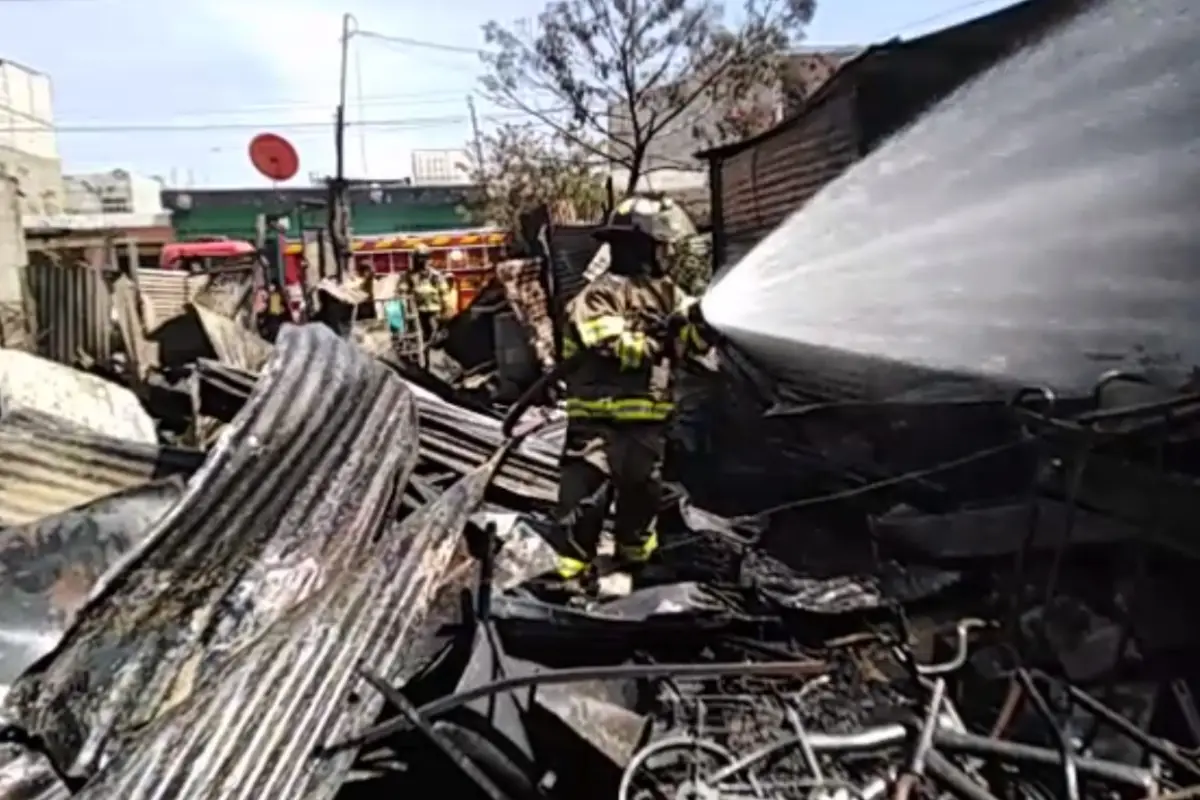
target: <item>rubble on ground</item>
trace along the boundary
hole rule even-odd
[[[560,421],[553,412],[527,415],[515,440],[505,439],[502,410],[414,365],[381,355],[320,325],[288,326],[271,346],[237,321],[236,304],[210,302],[162,323],[156,349],[134,341],[127,387],[47,362],[54,396],[0,385],[0,798],[358,798],[381,792],[499,798],[1159,798],[1200,784],[1200,712],[1193,698],[1200,641],[1190,616],[1195,596],[1195,396],[1103,398],[1052,416],[1035,403],[939,410],[954,442],[929,437],[929,407],[819,408],[760,401],[749,366],[730,362],[721,376],[692,375],[695,393],[672,435],[671,485],[659,520],[660,556],[637,578],[612,574],[597,598],[571,597],[550,577]]]

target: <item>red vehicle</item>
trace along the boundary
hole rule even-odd
[[[246,264],[257,256],[257,249],[250,242],[228,239],[216,239],[169,243],[163,247],[160,255],[159,266],[164,269],[182,269],[192,272],[206,271],[221,266]]]

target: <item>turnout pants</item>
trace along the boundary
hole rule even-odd
[[[645,562],[658,544],[653,526],[661,496],[661,467],[665,438],[665,426],[661,423],[620,423],[571,420],[568,424],[562,461],[558,500],[555,515],[565,540],[560,552],[559,571],[563,578],[571,578],[585,570],[595,557],[605,518],[615,494],[613,529],[618,557],[628,562]]]

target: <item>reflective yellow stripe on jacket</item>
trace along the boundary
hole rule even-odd
[[[579,324],[579,338],[584,347],[593,347],[607,340],[616,338],[626,332],[626,321],[621,315],[603,315]]]
[[[657,422],[666,420],[675,408],[671,401],[656,401],[640,398],[606,398],[594,399],[568,398],[565,404],[568,418],[630,422]]]

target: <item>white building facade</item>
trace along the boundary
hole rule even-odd
[[[52,215],[64,213],[65,205],[61,163],[54,126],[52,81],[49,76],[14,62],[0,59],[0,174],[18,180],[22,215]]]
[[[461,149],[443,149],[439,150],[413,150],[412,155],[412,173],[414,185],[465,185],[471,183],[470,164],[466,151]]]

